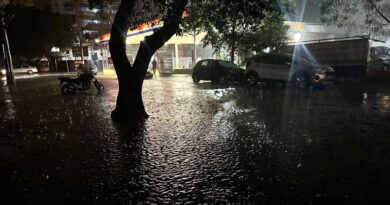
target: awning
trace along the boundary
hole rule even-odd
[[[156,20],[146,23],[139,25],[136,29],[132,30],[129,29],[127,33],[127,37],[137,36],[138,35],[150,32],[152,32],[152,31],[162,27],[163,23],[160,19],[156,19]],[[97,43],[108,43],[108,42],[110,39],[110,33],[108,33],[98,37],[95,41]],[[183,13],[183,18],[188,16],[187,12],[185,10]]]

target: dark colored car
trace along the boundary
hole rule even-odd
[[[383,46],[379,46],[377,47],[372,47],[370,50],[370,59],[368,67],[371,70],[390,70],[390,48]]]
[[[194,83],[198,83],[202,80],[209,80],[214,83],[218,83],[223,84],[230,82],[241,82],[244,76],[244,70],[239,67],[233,63],[228,61],[211,59],[205,59],[207,60],[202,60],[197,63],[193,69],[192,79]]]
[[[368,69],[366,73],[366,78],[368,81],[379,82],[388,82],[390,79],[390,47],[379,46],[377,47],[372,47],[370,50],[370,60],[368,64]]]

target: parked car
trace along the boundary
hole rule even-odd
[[[377,47],[372,47],[370,50],[370,60],[368,64],[368,68],[366,74],[366,80],[370,81],[371,82],[389,82],[390,78],[390,47],[379,46]]]
[[[21,64],[23,65],[16,65],[14,68],[14,73],[17,74],[33,74],[38,72],[37,68],[29,65]]]
[[[376,47],[372,47],[370,50],[370,60],[368,65],[368,69],[371,70],[390,70],[390,48],[388,47],[382,46],[378,46]]]
[[[254,85],[261,81],[271,81],[290,82],[294,87],[299,88],[307,88],[312,85],[319,84],[323,82],[333,81],[334,79],[333,73],[334,73],[333,69],[330,67],[313,63],[303,58],[297,56],[293,56],[288,54],[274,53],[265,54],[257,55],[253,56],[248,62],[246,68],[245,78],[247,83],[251,85]]]
[[[194,67],[192,77],[194,83],[198,83],[202,80],[210,80],[214,83],[219,83],[224,84],[230,82],[239,82],[243,79],[244,75],[244,70],[239,67],[231,62],[222,60],[207,59],[199,61]]]
[[[32,66],[26,65],[15,65],[13,69],[15,75],[16,74],[29,74],[31,75],[38,72],[37,68]],[[3,70],[2,68],[0,72],[2,75],[6,75],[6,71],[5,68]]]

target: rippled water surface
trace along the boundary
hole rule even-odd
[[[117,90],[116,80],[112,78],[101,79],[106,87],[105,93],[99,96],[94,89],[69,96],[61,96],[55,77],[36,77],[32,79],[18,79],[16,85],[7,87],[1,84],[0,97],[0,191],[6,203],[59,204],[65,203],[138,204],[184,203],[195,204],[203,203],[214,204],[239,203],[244,204],[369,204],[390,199],[390,158],[389,154],[390,136],[390,88],[385,86],[330,86],[322,90],[299,92],[277,86],[272,87],[218,86],[206,82],[199,85],[193,85],[189,76],[175,76],[144,81],[144,99],[146,108],[151,117],[141,126],[118,126],[111,121],[110,112],[114,109]]]

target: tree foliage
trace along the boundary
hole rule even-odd
[[[315,0],[320,6],[322,17],[322,21],[330,25],[335,25],[344,29],[350,35],[369,35],[375,38],[385,38],[390,36],[390,1],[386,0],[342,0],[344,1],[336,0]]]
[[[276,13],[268,13],[265,17],[261,22],[257,24],[254,32],[250,32],[245,35],[241,40],[241,41],[237,43],[237,50],[239,57],[240,63],[244,63],[252,56],[253,52],[260,53],[265,49],[269,48],[272,50],[276,50],[282,47],[282,46],[288,39],[287,34],[288,26],[284,24],[284,18]]]
[[[21,56],[28,59],[39,58],[45,56],[49,58],[52,47],[58,47],[62,49],[71,47],[76,39],[76,35],[73,30],[74,17],[69,15],[58,14],[40,10],[29,7],[19,8],[19,12],[15,16],[9,23],[9,29],[8,29],[10,44],[14,56]]]
[[[291,8],[291,1],[247,0],[243,1],[225,0],[199,0],[197,1],[192,1],[188,10],[189,16],[185,21],[186,28],[190,30],[205,31],[206,35],[203,41],[206,45],[210,45],[217,50],[226,50],[230,52],[231,60],[234,61],[235,52],[238,51],[245,56],[250,51],[258,51],[268,47],[273,47],[277,46],[285,39],[286,29],[281,14]]]
[[[177,3],[181,0],[123,0],[129,2],[129,4],[134,4],[131,10],[127,11],[129,14],[126,20],[126,25],[131,29],[135,28],[141,24],[150,22],[151,24],[156,23],[155,20],[158,19],[162,20],[166,22],[176,20],[171,16],[175,14],[177,7]],[[120,4],[121,0],[88,0],[91,9],[94,8],[100,9],[98,15],[103,13],[104,10],[110,5]]]
[[[3,22],[2,23],[2,24],[4,23],[6,28],[9,22],[15,15],[18,12],[19,8],[25,4],[25,0],[7,0],[5,1],[1,0],[0,3],[0,17]],[[4,25],[0,25],[2,26]]]

